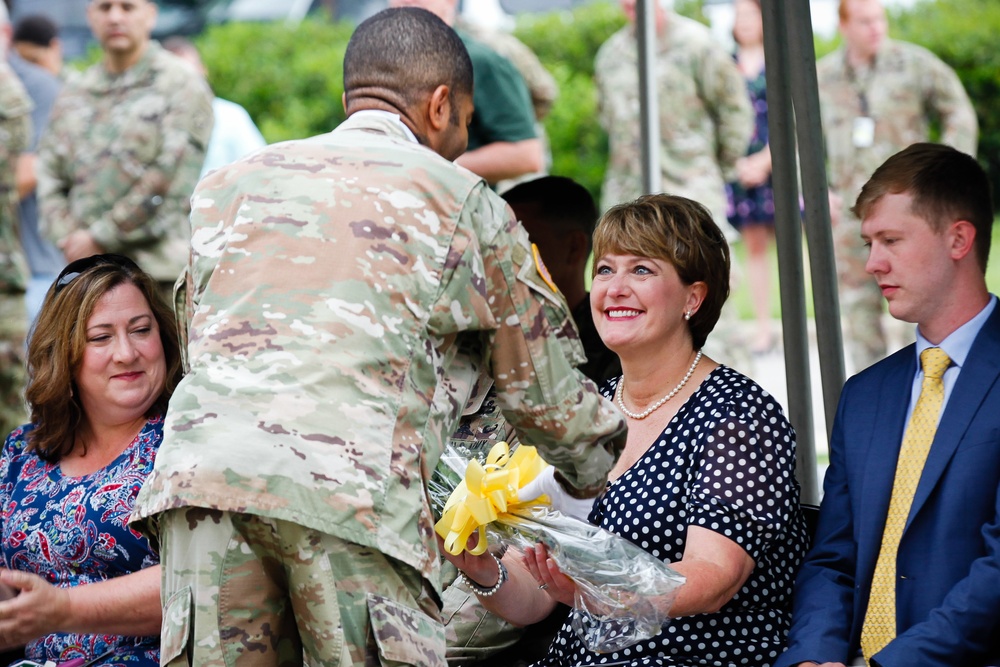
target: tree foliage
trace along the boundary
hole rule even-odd
[[[196,40],[210,73],[210,82],[218,95],[245,105],[267,138],[271,142],[328,132],[343,120],[341,59],[354,26],[312,18],[295,27],[284,24],[236,23],[213,27]],[[545,122],[553,156],[553,173],[571,176],[598,196],[607,158],[607,140],[597,121],[597,102],[593,79],[594,56],[601,44],[626,23],[617,2],[596,2],[568,11],[520,15],[515,32],[539,57],[560,84],[560,95]],[[981,124],[980,157],[989,170],[996,190],[1000,182],[1000,115],[993,112],[1000,107],[1000,51],[994,47],[995,35],[1000,34],[1000,3],[995,0],[925,0],[910,9],[894,12],[890,19],[892,36],[926,46],[956,70],[973,101]],[[677,7],[697,19],[700,12],[697,0],[682,0]],[[838,44],[838,39],[817,41],[817,54],[827,53]]]

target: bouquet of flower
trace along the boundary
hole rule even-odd
[[[470,535],[479,533],[479,541],[471,553],[482,554],[490,543],[502,542],[521,549],[543,542],[562,571],[577,583],[572,625],[588,649],[598,652],[615,651],[657,635],[668,618],[667,613],[684,578],[661,561],[625,539],[596,526],[551,509],[545,496],[524,502],[518,496],[518,491],[548,466],[531,447],[520,445],[511,451],[506,443],[484,443],[447,447],[430,483],[431,501],[440,518],[435,527],[449,553],[456,555],[466,549]]]

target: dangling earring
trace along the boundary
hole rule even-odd
[[[689,310],[684,313],[684,317],[685,321],[689,321],[691,318],[692,314],[693,313]]]

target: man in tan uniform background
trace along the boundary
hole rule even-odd
[[[188,258],[189,199],[198,179],[212,127],[211,94],[204,80],[185,63],[149,39],[158,13],[152,0],[89,0],[87,15],[92,30],[103,48],[103,60],[66,84],[56,102],[39,149],[38,192],[41,230],[63,251],[67,262],[101,252],[115,252],[129,256],[161,283],[163,294],[168,294]]]
[[[940,123],[940,142],[975,156],[979,129],[975,113],[959,79],[952,70],[930,52],[916,45],[888,39],[886,13],[879,0],[841,0],[839,8],[843,46],[819,61],[817,68],[823,127],[826,142],[834,237],[847,361],[858,372],[887,355],[886,339],[882,324],[882,296],[874,280],[864,271],[868,253],[860,237],[860,222],[849,210],[864,184],[879,165],[894,154],[912,144],[929,140],[933,122]]]

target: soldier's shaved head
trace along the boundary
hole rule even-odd
[[[360,24],[350,39],[344,58],[345,99],[349,108],[358,99],[380,100],[392,108],[403,109],[411,107],[440,85],[447,85],[452,95],[472,95],[473,85],[472,63],[459,36],[437,16],[425,10],[411,7],[383,10]]]

